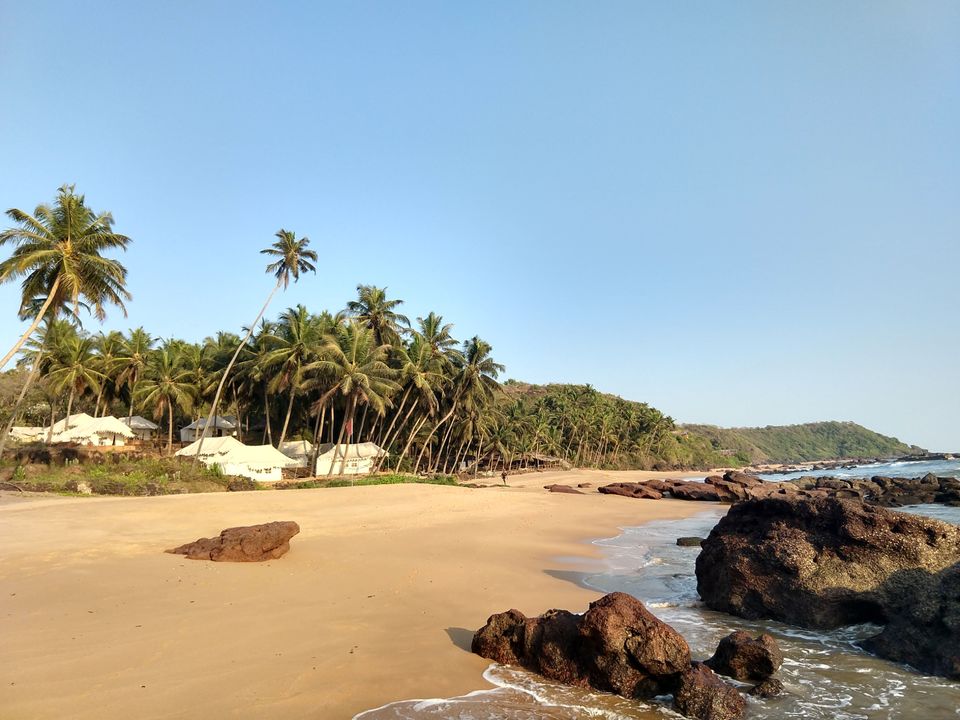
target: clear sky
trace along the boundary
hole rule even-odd
[[[412,318],[436,309],[465,337],[477,334],[491,343],[508,376],[534,382],[582,382],[657,406],[680,421],[750,426],[845,418],[933,449],[960,450],[960,5],[954,1],[746,2],[276,2],[0,2],[0,207],[31,209],[73,182],[94,208],[113,212],[117,230],[135,238],[128,254],[130,315],[110,314],[108,329],[142,325],[158,336],[194,339],[250,323],[271,285],[259,253],[280,226],[307,235],[320,255],[319,271],[276,300],[273,311],[301,302],[316,311],[341,308],[359,283],[386,285]],[[9,347],[17,333],[17,287],[0,286],[0,346]]]

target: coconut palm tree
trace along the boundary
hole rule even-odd
[[[155,420],[161,421],[166,413],[168,421],[168,434],[167,453],[172,452],[173,438],[174,411],[178,408],[185,413],[190,413],[196,392],[190,377],[190,371],[182,367],[178,358],[171,349],[164,348],[153,353],[143,378],[136,392],[138,401],[144,406],[152,408]]]
[[[142,326],[135,329],[131,329],[128,337],[123,340],[117,362],[117,371],[116,380],[118,385],[127,387],[129,398],[128,421],[133,415],[138,383],[146,369],[154,345],[156,341]]]
[[[104,415],[111,403],[116,397],[118,384],[117,379],[119,362],[124,341],[123,335],[115,330],[105,333],[101,331],[94,339],[94,345],[97,358],[97,368],[104,377],[100,390],[96,398],[94,416],[99,416],[101,401],[104,400]]]
[[[276,259],[268,265],[265,272],[274,274],[277,281],[255,320],[249,327],[244,338],[238,345],[220,380],[205,424],[201,431],[197,455],[199,457],[207,430],[212,424],[225,385],[238,356],[249,340],[254,330],[262,318],[274,295],[281,287],[286,289],[291,281],[297,282],[301,274],[316,271],[317,253],[308,249],[309,239],[305,237],[297,239],[294,232],[281,229],[275,234],[277,241],[260,252]]]
[[[307,369],[311,372],[329,378],[329,386],[314,405],[313,411],[322,412],[328,403],[337,397],[343,398],[346,408],[340,430],[331,470],[338,457],[342,457],[340,475],[345,471],[346,452],[341,450],[345,435],[348,445],[352,436],[356,410],[361,406],[368,407],[381,416],[385,413],[390,394],[397,391],[399,385],[395,382],[396,372],[387,363],[390,345],[378,344],[373,331],[357,322],[348,322],[324,345],[322,358],[310,364]]]
[[[77,309],[83,302],[99,321],[105,319],[105,306],[113,303],[125,313],[124,301],[131,298],[125,287],[127,271],[118,261],[104,257],[103,252],[111,250],[125,250],[131,241],[129,237],[113,232],[113,219],[109,212],[96,213],[86,206],[84,195],[76,195],[74,186],[63,185],[59,190],[54,205],[38,205],[33,214],[14,208],[8,210],[6,215],[17,225],[0,233],[0,245],[13,244],[14,249],[10,257],[0,263],[0,283],[23,277],[21,311],[31,308],[37,298],[44,298],[29,327],[0,361],[0,369],[4,366],[36,329],[47,313],[58,314],[66,304],[73,304]]]
[[[94,352],[94,341],[89,338],[75,335],[66,340],[64,347],[57,352],[52,369],[47,373],[46,379],[51,388],[58,394],[68,393],[68,397],[65,416],[69,422],[72,411],[74,400],[88,390],[98,393],[105,376],[97,370],[98,359]],[[47,438],[52,437],[53,429],[52,424]]]
[[[358,299],[347,303],[347,310],[368,328],[373,331],[375,340],[378,345],[400,345],[400,335],[405,332],[410,323],[407,317],[395,311],[402,304],[404,300],[388,300],[386,296],[386,288],[378,288],[373,285],[357,285]]]

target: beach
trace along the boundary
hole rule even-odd
[[[577,584],[578,575],[599,552],[589,541],[618,534],[618,528],[702,514],[705,504],[670,500],[647,502],[595,493],[597,484],[657,477],[683,477],[683,473],[572,471],[511,476],[508,487],[471,488],[411,484],[329,489],[180,495],[145,498],[42,498],[0,503],[0,540],[5,552],[0,574],[0,663],[5,670],[0,692],[0,714],[5,718],[348,718],[360,711],[407,698],[452,696],[487,687],[481,675],[489,662],[468,652],[470,637],[490,614],[514,607],[533,615],[555,606],[579,611],[600,595]],[[232,527],[276,520],[296,520],[302,529],[285,557],[262,564],[194,562],[162,550]],[[548,493],[541,486],[551,483],[592,483],[583,495]]]

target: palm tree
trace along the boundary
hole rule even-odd
[[[117,373],[116,380],[118,385],[127,387],[129,396],[128,422],[133,415],[136,394],[138,383],[146,368],[154,343],[155,339],[141,327],[130,330],[129,337],[123,340],[117,364]]]
[[[377,344],[373,331],[358,323],[351,322],[344,325],[324,347],[323,358],[310,364],[307,370],[332,378],[329,387],[314,405],[314,411],[321,412],[334,397],[340,396],[346,403],[346,410],[341,425],[331,470],[338,456],[342,456],[340,475],[345,471],[346,452],[341,450],[345,434],[349,445],[352,434],[356,410],[360,406],[369,407],[381,416],[385,413],[390,394],[399,388],[394,379],[396,372],[386,364],[390,345]]]
[[[138,399],[144,406],[153,408],[154,418],[161,421],[165,413],[168,419],[168,436],[167,453],[172,451],[173,437],[174,409],[178,408],[185,413],[191,412],[195,389],[190,380],[190,372],[182,367],[171,349],[164,348],[153,354],[142,382],[137,390]]]
[[[320,319],[311,315],[303,305],[299,305],[295,308],[290,308],[281,316],[278,333],[270,335],[267,341],[274,347],[263,359],[264,366],[269,369],[275,368],[279,369],[268,384],[268,389],[272,392],[289,391],[289,399],[278,445],[282,445],[286,437],[295,398],[305,387],[305,368],[316,359],[318,351],[323,341],[322,327]]]
[[[94,339],[95,350],[97,355],[97,368],[104,377],[101,387],[96,399],[94,415],[99,417],[101,400],[104,400],[104,412],[109,407],[112,401],[116,396],[118,383],[116,377],[118,373],[118,367],[124,341],[123,335],[115,330],[105,333],[101,331]]]
[[[53,390],[59,394],[68,392],[68,397],[65,416],[69,422],[75,398],[89,390],[99,394],[102,381],[105,376],[97,370],[98,358],[93,352],[94,344],[92,339],[75,335],[67,339],[65,345],[60,351],[52,369],[47,373],[47,380]],[[54,431],[51,424],[48,440]]]
[[[317,271],[314,264],[318,258],[316,251],[308,249],[309,239],[305,237],[297,240],[294,232],[281,229],[275,235],[278,241],[260,252],[276,259],[267,266],[266,273],[273,273],[277,281],[255,320],[249,327],[244,338],[238,345],[220,380],[205,424],[201,431],[197,455],[199,457],[207,430],[211,426],[225,385],[231,371],[241,351],[246,345],[269,305],[275,293],[282,287],[286,290],[291,279],[296,283],[302,273]]]
[[[347,303],[347,310],[368,328],[373,331],[375,340],[378,345],[400,345],[400,336],[409,324],[409,319],[394,310],[403,304],[403,300],[388,300],[386,296],[386,288],[378,288],[373,285],[357,285],[358,299]]]
[[[0,283],[23,276],[21,311],[32,308],[36,299],[44,298],[27,330],[0,361],[1,369],[36,329],[47,313],[52,311],[55,316],[70,302],[78,309],[83,302],[99,321],[105,319],[105,304],[115,304],[125,313],[124,301],[131,298],[125,287],[127,271],[118,261],[104,257],[102,252],[113,249],[126,250],[131,238],[112,232],[113,219],[109,212],[96,213],[86,206],[84,196],[75,194],[73,186],[64,185],[59,190],[54,205],[37,205],[33,215],[13,207],[6,213],[17,225],[0,233],[0,245],[11,243],[15,246],[12,255],[0,264]]]

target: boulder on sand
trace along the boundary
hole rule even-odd
[[[705,538],[694,536],[685,536],[677,538],[676,543],[677,546],[686,547],[700,547]]]
[[[277,521],[259,525],[229,528],[222,531],[219,536],[212,538],[201,538],[197,540],[166,551],[170,553],[184,555],[190,559],[197,559],[226,562],[259,562],[278,558],[289,552],[289,540],[300,531],[299,525],[292,521]]]
[[[598,491],[603,494],[610,494],[642,499],[660,499],[662,496],[660,492],[642,483],[614,483],[598,487]]]
[[[554,484],[550,485],[545,485],[544,488],[550,492],[554,493],[577,494],[584,494],[579,490],[568,485],[558,484]]]
[[[783,661],[783,655],[775,639],[771,636],[764,633],[755,638],[747,632],[738,630],[723,638],[720,642],[714,655],[703,663],[716,672],[743,681],[762,681],[776,673]]]
[[[935,520],[832,497],[774,497],[735,504],[709,535],[696,562],[698,591],[708,607],[750,619],[768,618],[805,627],[824,629],[868,622],[889,626],[879,635],[863,645],[882,657],[907,662],[922,671],[960,678],[960,568],[960,528]]]

